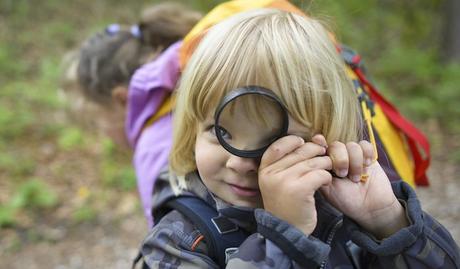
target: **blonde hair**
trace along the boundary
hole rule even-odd
[[[185,188],[184,176],[196,169],[194,150],[198,127],[215,108],[220,99],[229,91],[238,87],[249,85],[258,85],[272,90],[285,104],[291,117],[309,129],[311,134],[320,133],[325,135],[327,141],[357,141],[360,135],[361,120],[357,97],[351,81],[347,75],[345,65],[327,31],[317,20],[282,11],[269,9],[259,9],[238,14],[212,27],[197,48],[186,67],[179,85],[174,120],[173,144],[170,159],[171,171],[179,176],[171,182],[176,191]]]

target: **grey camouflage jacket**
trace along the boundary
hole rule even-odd
[[[399,231],[390,237],[379,242],[350,219],[344,216],[318,195],[317,200],[318,223],[314,232],[308,236],[284,221],[279,219],[262,209],[252,209],[231,206],[209,193],[197,174],[193,173],[189,176],[189,191],[205,200],[214,207],[223,215],[251,234],[229,258],[226,268],[250,269],[255,268],[415,268],[460,268],[460,253],[458,247],[447,230],[433,218],[421,210],[419,202],[413,190],[405,182],[395,182],[391,184],[396,195],[406,209],[406,213],[411,225]],[[145,264],[150,268],[218,268],[217,264],[209,257],[206,242],[198,229],[178,211],[173,210],[163,217],[154,227],[145,239],[141,247],[141,252]],[[168,181],[159,179],[154,196],[154,205],[158,207],[173,194]]]

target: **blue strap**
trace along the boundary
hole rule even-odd
[[[228,251],[239,247],[248,236],[246,233],[235,224],[223,216],[218,214],[217,210],[198,197],[192,196],[178,196],[173,198],[166,203],[167,207],[177,210],[193,222],[202,234],[207,243],[211,258],[219,264],[220,268],[225,268],[226,262],[226,258]]]

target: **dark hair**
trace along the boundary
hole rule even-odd
[[[162,3],[145,9],[138,24],[131,27],[116,24],[108,26],[104,31],[97,33],[86,40],[80,48],[77,72],[78,84],[88,98],[99,103],[110,103],[112,90],[117,86],[128,84],[131,76],[137,68],[177,41],[183,38],[191,29],[201,17],[200,13],[188,9],[176,3]]]

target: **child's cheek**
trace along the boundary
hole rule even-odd
[[[209,163],[207,160],[209,155],[204,151],[199,149],[196,150],[196,154],[195,156],[197,169],[200,174],[206,174],[206,173],[209,168]]]
[[[225,163],[222,158],[221,147],[220,145],[215,145],[207,141],[206,138],[198,137],[196,141],[195,150],[195,159],[197,168],[199,173],[203,179],[211,177],[213,175],[217,175],[223,167]]]

